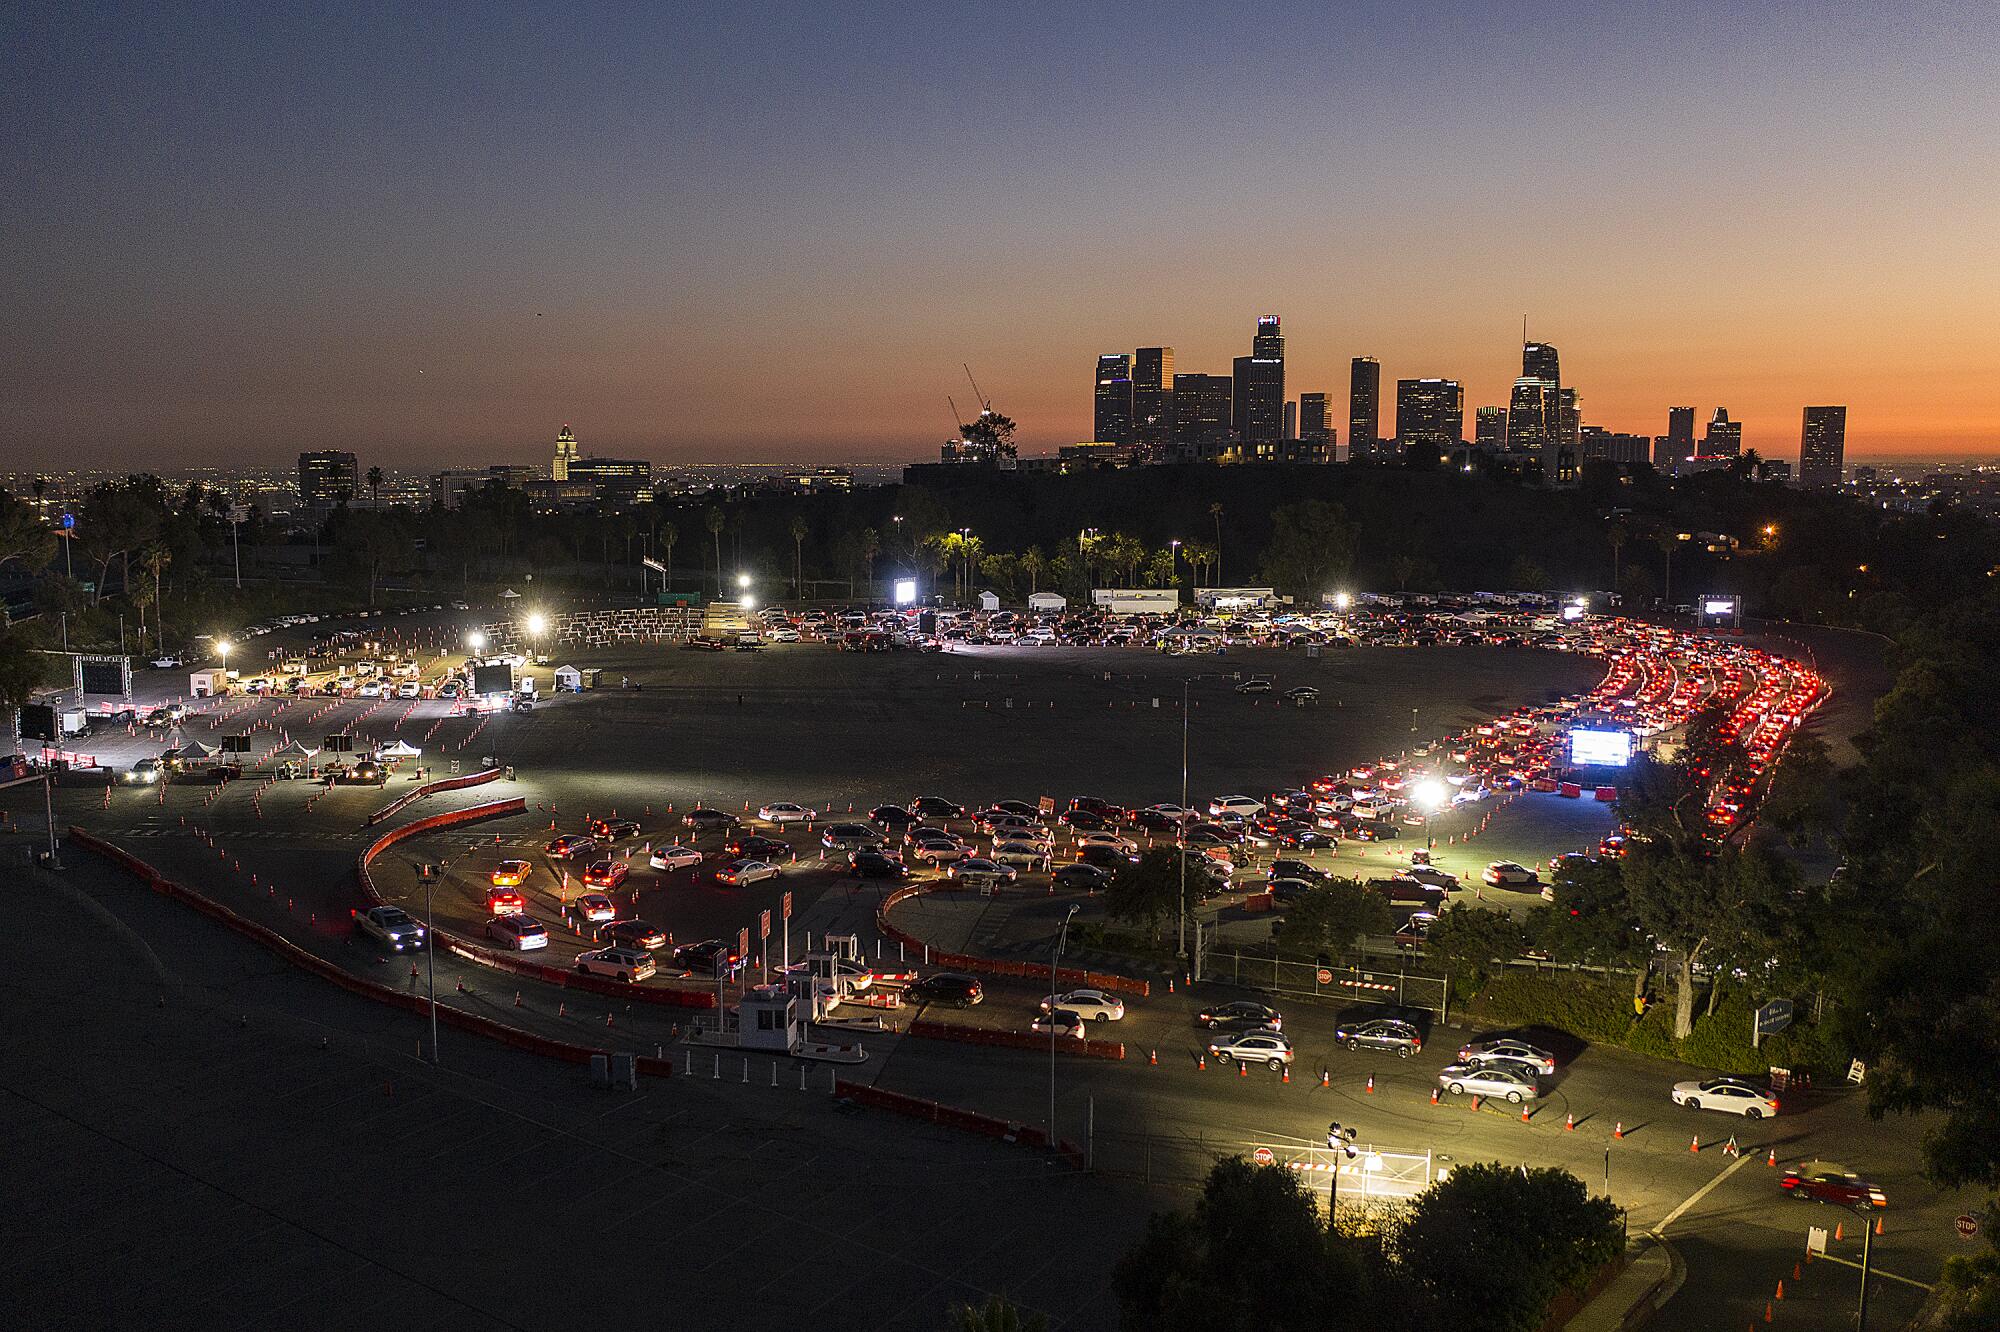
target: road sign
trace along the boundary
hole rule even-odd
[[[1275,1159],[1273,1151],[1269,1147],[1260,1146],[1255,1149],[1253,1156],[1255,1163],[1262,1165],[1268,1165],[1273,1163]]]
[[[72,532],[75,529],[77,521],[73,513],[64,513],[61,518],[60,522],[60,526],[64,533]]]
[[[771,912],[767,909],[763,909],[760,914],[759,936],[760,940],[768,940],[771,922]]]
[[[1315,978],[1318,985],[1328,985],[1332,983],[1333,979],[1333,975],[1330,969],[1322,967],[1317,969]]]
[[[1955,1220],[1955,1230],[1960,1239],[1969,1241],[1976,1237],[1979,1229],[1979,1221],[1975,1215],[1968,1213],[1959,1215]]]
[[[1757,1010],[1756,1019],[1758,1032],[1765,1035],[1776,1034],[1790,1025],[1794,1014],[1794,1002],[1787,998],[1778,998],[1767,1003]]]
[[[788,890],[783,894],[782,903],[782,919],[789,920],[792,914],[793,896],[792,891]]]
[[[748,945],[749,933],[748,926],[739,928],[739,944],[738,953],[739,957],[747,957],[749,950]]]

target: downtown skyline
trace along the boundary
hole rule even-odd
[[[1108,19],[1023,10],[1004,21],[783,9],[691,23],[600,9],[549,17],[525,7],[409,18],[134,15],[88,6],[14,9],[6,20],[11,194],[0,219],[11,252],[0,415],[21,466],[279,463],[305,449],[348,449],[445,467],[535,453],[565,420],[599,453],[662,461],[922,459],[954,430],[947,394],[968,410],[963,361],[1033,454],[1091,438],[1077,367],[1108,350],[1171,344],[1181,370],[1227,374],[1252,314],[1283,316],[1288,385],[1344,400],[1352,356],[1379,360],[1386,418],[1397,379],[1456,378],[1472,408],[1508,402],[1520,331],[1557,345],[1591,423],[1659,435],[1670,405],[1726,406],[1762,455],[1796,457],[1804,405],[1846,404],[1848,458],[2000,452],[2000,342],[1987,317],[2000,291],[1995,17],[1971,6],[1828,7],[1754,15],[1703,5],[1641,15],[1552,8],[1538,25],[1453,5],[1418,20],[1387,6],[1285,11],[1227,41],[1176,21],[1125,38]],[[953,93],[968,62],[985,72],[976,97]],[[1567,77],[1529,77],[1529,52]]]

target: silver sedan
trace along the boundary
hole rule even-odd
[[[1535,1078],[1516,1068],[1489,1065],[1453,1064],[1444,1068],[1438,1075],[1438,1085],[1452,1095],[1471,1094],[1484,1097],[1503,1098],[1514,1105],[1538,1099],[1539,1091]]]

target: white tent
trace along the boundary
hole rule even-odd
[[[399,739],[379,749],[378,753],[380,757],[393,759],[412,758],[420,756],[423,751],[419,748]]]
[[[1066,607],[1066,599],[1060,593],[1039,591],[1029,595],[1028,602],[1029,610],[1041,612],[1063,611]]]
[[[982,590],[978,595],[982,611],[992,612],[1000,609],[1001,599],[997,594],[989,590]]]
[[[555,669],[553,673],[552,688],[557,691],[580,692],[582,688],[582,671],[571,665],[565,665]]]
[[[517,599],[522,595],[510,588],[503,591],[500,595],[502,599],[509,600]]]
[[[208,746],[197,740],[191,740],[179,747],[179,756],[183,759],[204,759],[211,758],[221,751],[219,746]]]
[[[309,758],[319,750],[306,746],[300,741],[295,739],[274,750],[269,757],[280,760]]]

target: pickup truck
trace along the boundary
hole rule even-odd
[[[401,952],[406,948],[422,948],[426,934],[423,927],[399,907],[385,905],[353,912],[354,926],[357,933],[374,937],[393,951]]]
[[[1369,879],[1366,886],[1383,894],[1392,905],[1416,905],[1432,909],[1445,896],[1446,888],[1404,875],[1394,877]]]

